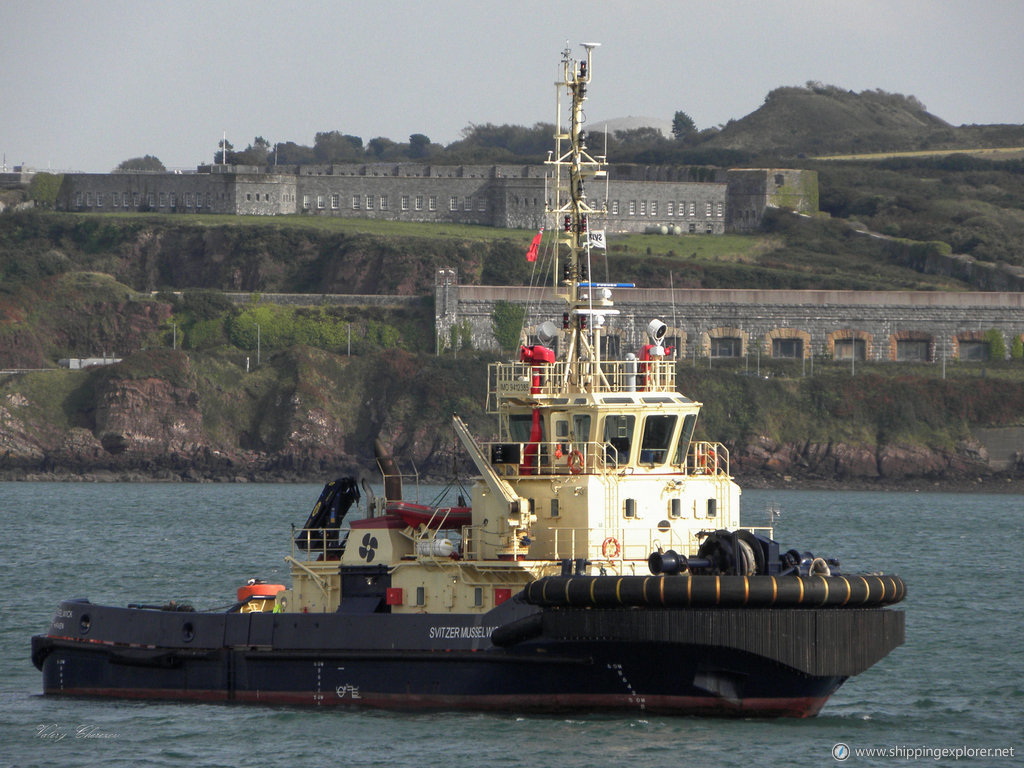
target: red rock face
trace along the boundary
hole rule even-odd
[[[97,397],[94,434],[108,453],[115,455],[125,453],[137,456],[156,457],[172,453],[192,455],[208,443],[203,430],[203,418],[198,408],[199,396],[193,389],[174,386],[162,379],[151,378],[138,380],[113,380],[105,391]]]

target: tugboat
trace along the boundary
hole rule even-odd
[[[555,218],[555,292],[565,303],[560,325],[542,322],[515,362],[490,365],[486,408],[497,417],[497,440],[480,443],[456,414],[452,426],[479,473],[468,504],[437,508],[405,500],[397,465],[379,442],[375,447],[384,479],[384,497],[365,494],[365,517],[342,522],[362,496],[353,477],[328,482],[304,526],[291,537],[291,586],[249,580],[228,612],[196,611],[181,605],[114,607],[79,599],[62,602],[46,634],[32,638],[32,659],[43,674],[44,694],[389,708],[443,708],[527,712],[620,711],[681,715],[814,716],[845,679],[864,671],[904,642],[904,613],[888,607],[905,597],[899,576],[840,573],[838,561],[791,549],[784,552],[770,529],[740,527],[740,489],[731,477],[729,451],[720,443],[692,439],[701,404],[675,392],[675,362],[665,344],[666,324],[654,319],[647,328],[649,343],[624,359],[602,359],[602,334],[617,286],[589,281],[590,223],[605,211],[587,200],[585,182],[605,175],[605,158],[588,153],[581,123],[595,44],[577,61],[566,48],[559,91],[571,97],[567,127],[558,108],[547,211]]]

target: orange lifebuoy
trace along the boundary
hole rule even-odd
[[[572,474],[578,474],[582,472],[584,465],[584,457],[580,450],[576,449],[571,452],[568,459],[568,465],[569,469]]]
[[[607,537],[602,544],[602,554],[607,559],[613,559],[618,557],[621,551],[620,545],[616,538],[612,537]],[[612,549],[611,553],[608,552]]]

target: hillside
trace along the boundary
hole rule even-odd
[[[483,412],[488,358],[462,351],[457,358],[392,350],[385,354],[342,355],[299,345],[267,355],[262,365],[248,368],[244,356],[227,348],[188,352],[164,348],[140,351],[117,365],[81,371],[52,370],[0,378],[0,479],[133,479],[263,481],[284,479],[318,481],[348,473],[377,479],[371,444],[378,438],[401,459],[403,470],[437,481],[474,474],[450,427],[450,414],[458,412],[478,435],[494,433],[494,419]],[[974,427],[1020,427],[1024,396],[1019,370],[981,378],[968,368],[946,381],[931,375],[894,377],[882,367],[853,377],[840,365],[807,377],[781,370],[769,379],[742,375],[742,369],[724,367],[711,371],[681,363],[679,389],[706,403],[697,435],[726,443],[733,470],[744,485],[806,484],[907,485],[920,487],[969,485],[1001,490],[1024,490],[1024,467],[994,475],[981,444],[971,436]]]
[[[780,88],[770,92],[759,109],[739,120],[731,121],[718,134],[707,141],[707,146],[753,153],[806,154],[871,151],[879,147],[890,149],[918,149],[942,139],[952,141],[955,133],[949,124],[928,112],[922,104],[912,97],[878,91],[866,91],[858,94],[831,86],[812,84],[804,88]]]
[[[429,477],[445,478],[457,460],[448,418],[456,410],[482,435],[492,431],[481,400],[488,359],[457,340],[458,357],[434,357],[432,290],[438,268],[456,268],[461,283],[522,285],[532,281],[524,253],[534,232],[285,216],[274,220],[217,216],[81,215],[33,211],[0,213],[0,369],[46,369],[0,376],[0,478],[316,479],[354,470],[375,476],[370,448],[377,437]],[[755,235],[691,236],[632,235],[610,238],[608,251],[594,255],[594,276],[647,286],[947,290],[1021,290],[1024,280],[1024,161],[951,156],[823,161],[812,155],[945,147],[1024,146],[1023,126],[949,126],[910,97],[874,92],[856,94],[818,85],[775,90],[755,114],[678,142],[643,131],[620,139],[615,155],[624,162],[782,162],[819,171],[823,217],[805,218],[778,211]],[[861,483],[966,484],[993,477],[977,430],[1024,427],[1020,362],[1016,359],[982,368],[951,366],[949,382],[930,367],[909,374],[880,365],[858,367],[858,376],[823,361],[812,378],[781,367],[765,380],[722,365],[711,371],[680,365],[680,389],[706,402],[701,434],[725,442],[743,483]],[[258,301],[260,291],[421,297],[400,306],[276,307]],[[83,371],[55,370],[58,358],[105,355],[124,357],[119,365]],[[223,291],[252,292],[251,303],[236,306],[222,296]],[[487,162],[489,146],[464,140],[476,161]],[[998,482],[1017,489],[1024,468],[1019,464]],[[503,159],[516,154],[499,143],[492,145]]]

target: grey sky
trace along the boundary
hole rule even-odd
[[[793,0],[783,2],[658,0],[564,2],[463,0],[346,2],[339,1],[173,0],[159,4],[137,0],[0,0],[0,147],[8,166],[22,162],[36,168],[107,171],[126,158],[153,153],[169,167],[190,167],[210,161],[223,132],[241,150],[256,137],[311,145],[316,131],[339,130],[368,140],[378,135],[405,142],[411,133],[424,133],[437,143],[451,143],[469,123],[524,124],[554,120],[554,86],[564,43],[599,41],[587,116],[592,121],[640,115],[669,120],[682,109],[703,129],[751,113],[773,88],[815,80],[857,91],[876,88],[916,96],[936,115],[951,123],[1024,123],[1024,4],[1018,0]]]

